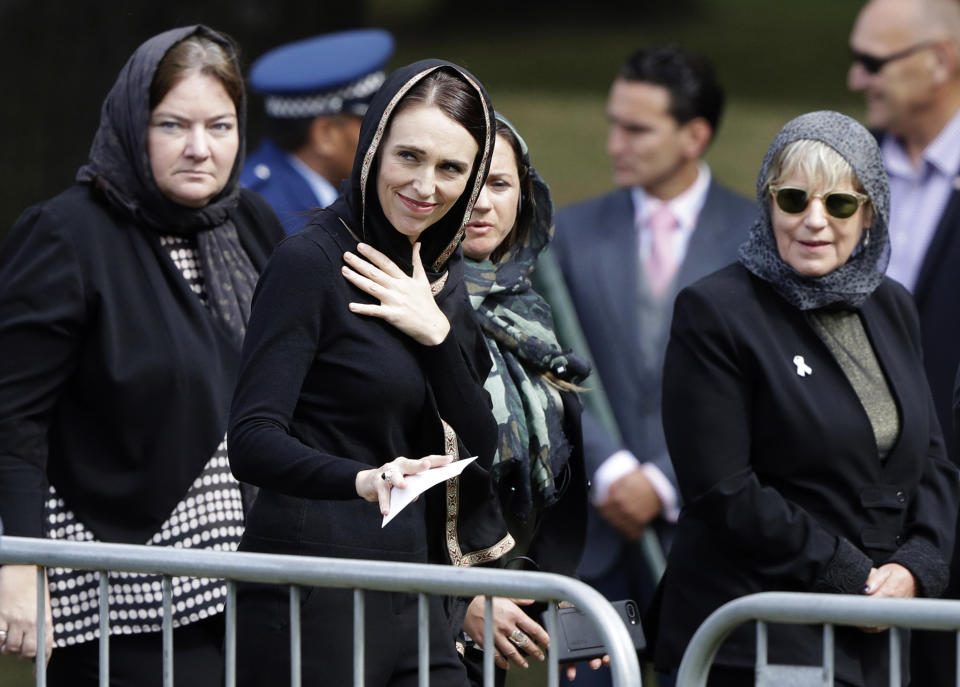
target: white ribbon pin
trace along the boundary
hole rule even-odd
[[[793,358],[793,362],[797,368],[797,372],[798,376],[803,377],[807,375],[811,375],[813,371],[811,367],[806,364],[804,359],[802,355],[798,355]]]

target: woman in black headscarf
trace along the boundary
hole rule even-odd
[[[459,242],[486,173],[492,144],[492,110],[484,91],[470,74],[452,64],[429,59],[404,67],[387,78],[363,119],[354,170],[340,199],[277,249],[258,286],[231,416],[231,438],[236,475],[262,488],[249,518],[243,549],[325,556],[467,565],[494,560],[512,547],[493,497],[488,474],[498,433],[482,388],[490,360],[467,301]],[[272,684],[289,680],[286,588],[246,585],[240,588],[239,674],[244,685]],[[413,684],[417,679],[417,607],[415,595],[370,592],[366,601],[366,685]],[[304,681],[338,685],[352,682],[352,593],[343,590],[311,589],[302,604],[303,621]],[[458,477],[430,491],[381,528],[391,486],[404,487],[404,476],[468,456],[480,457]],[[431,602],[431,683],[461,685],[466,678],[454,648],[453,633],[463,615],[447,613],[435,597]]]
[[[891,597],[938,596],[946,586],[958,499],[957,471],[947,459],[921,361],[917,315],[909,293],[883,275],[888,259],[889,185],[874,137],[854,120],[836,112],[811,112],[783,126],[768,150],[757,183],[760,217],[740,251],[740,261],[683,290],[677,298],[664,371],[664,428],[684,502],[663,582],[656,660],[659,669],[675,669],[694,631],[714,609],[737,597],[761,591],[806,591]],[[889,637],[853,628],[836,628],[834,655],[836,685],[887,685]],[[819,665],[823,655],[821,626],[770,625],[769,663]],[[718,653],[709,685],[754,685],[755,633],[745,625],[734,632]]]
[[[106,99],[88,163],[78,172],[77,184],[55,198],[25,211],[0,249],[0,511],[6,534],[231,550],[239,544],[243,521],[240,486],[229,473],[225,437],[229,405],[254,286],[273,244],[284,235],[275,216],[262,199],[236,185],[245,149],[245,93],[232,41],[201,25],[161,33],[141,45],[126,64]],[[151,576],[111,575],[111,676],[114,684],[160,684],[160,579]],[[56,647],[50,667],[50,684],[95,684],[98,676],[98,574],[55,569],[48,571]],[[177,684],[212,684],[222,671],[220,618],[226,591],[222,581],[173,579]],[[0,641],[4,652],[30,656],[36,652],[34,567],[0,567]]]

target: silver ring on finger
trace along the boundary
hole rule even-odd
[[[7,637],[7,630],[0,630],[0,646],[2,646],[6,643]]]
[[[516,646],[521,648],[527,645],[529,641],[528,636],[518,628],[511,632],[508,637],[509,641]]]
[[[381,472],[380,476],[382,480],[386,482],[388,485],[393,486],[394,480],[394,474],[392,470],[387,469]]]

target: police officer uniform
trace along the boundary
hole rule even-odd
[[[318,117],[344,114],[361,116],[365,113],[370,100],[384,80],[384,68],[394,49],[394,39],[388,32],[378,29],[362,29],[327,34],[281,46],[263,55],[252,66],[249,77],[250,87],[263,96],[267,116],[274,120],[308,120]],[[264,138],[257,149],[248,156],[240,178],[241,184],[259,193],[272,205],[288,234],[298,231],[308,223],[311,209],[328,206],[337,197],[336,180],[327,180],[291,151],[285,150],[269,138]]]

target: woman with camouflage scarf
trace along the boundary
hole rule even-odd
[[[499,444],[492,475],[511,534],[519,542],[509,560],[522,561],[534,569],[573,575],[582,551],[587,501],[580,426],[580,405],[574,390],[589,372],[587,363],[559,347],[548,303],[531,288],[530,276],[538,256],[552,237],[553,204],[548,187],[531,166],[526,144],[509,122],[497,114],[496,142],[486,183],[474,207],[463,244],[466,283],[472,305],[485,336],[493,366],[484,386],[491,397],[494,415],[499,425]],[[512,663],[526,668],[528,656],[543,660],[548,637],[543,627],[519,607],[532,603],[524,600],[494,599],[495,662],[504,670]],[[483,635],[484,597],[476,597],[470,605],[464,625],[465,632],[481,646]],[[468,652],[466,662],[479,670],[480,652]],[[500,685],[505,677],[501,669],[496,677]]]

